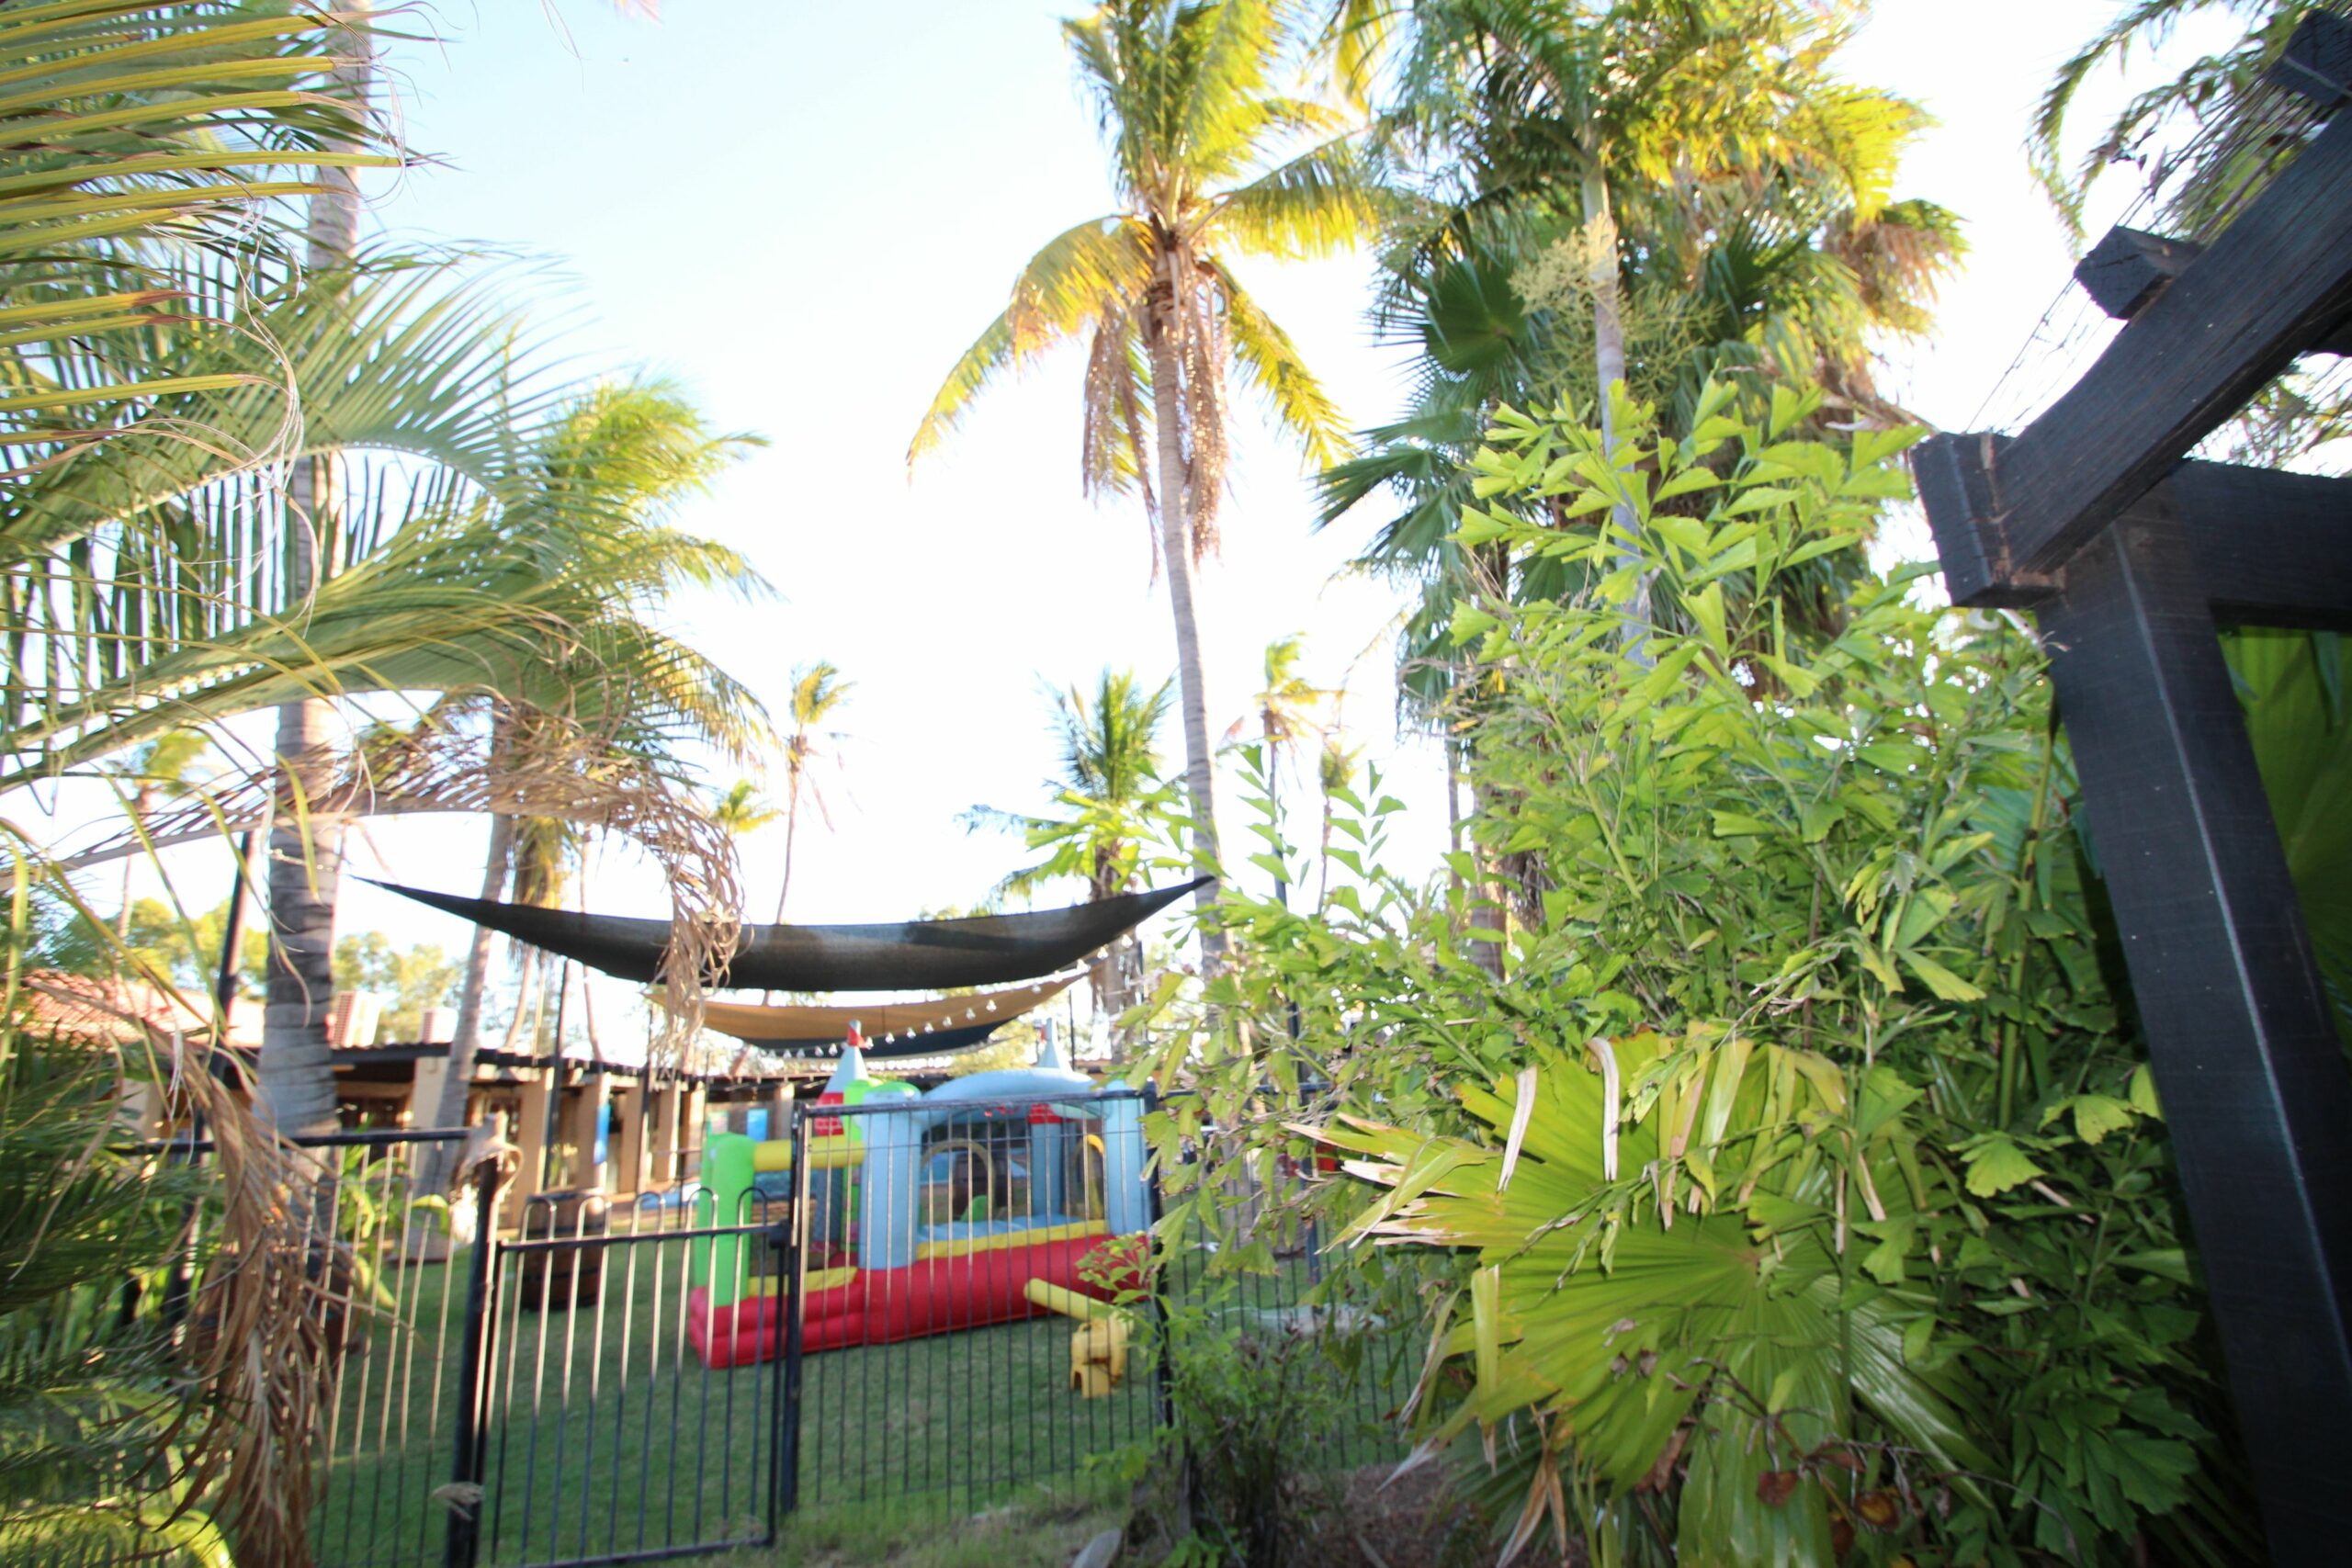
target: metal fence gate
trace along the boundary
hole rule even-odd
[[[338,1350],[311,1535],[321,1568],[547,1568],[676,1557],[770,1544],[791,1510],[941,1493],[975,1504],[1081,1477],[1098,1458],[1153,1441],[1169,1421],[1167,1368],[1157,1359],[1159,1314],[1211,1295],[1251,1329],[1291,1334],[1348,1320],[1298,1304],[1317,1276],[1312,1232],[1285,1237],[1269,1271],[1211,1284],[1211,1257],[1196,1246],[1148,1253],[1159,1206],[1140,1143],[1147,1095],[1115,1092],[1009,1101],[877,1098],[859,1107],[801,1106],[783,1139],[712,1138],[699,1179],[606,1209],[600,1198],[543,1194],[502,1219],[502,1190],[486,1166],[447,1200],[424,1191],[425,1156],[462,1133],[354,1133],[311,1141],[333,1190],[339,1279],[327,1331]],[[1351,1343],[1343,1363],[1359,1382],[1361,1416],[1326,1458],[1363,1463],[1410,1378],[1404,1334]],[[1131,1333],[1106,1327],[1087,1297],[1122,1299]],[[180,1144],[165,1157],[203,1158],[203,1145]]]
[[[451,1540],[449,1561],[520,1568],[628,1562],[772,1543],[776,1530],[781,1363],[741,1369],[716,1367],[695,1347],[708,1338],[708,1279],[770,1252],[776,1238],[764,1200],[754,1193],[729,1205],[722,1220],[707,1192],[649,1193],[634,1204],[604,1213],[582,1200],[536,1198],[526,1206],[520,1238],[491,1243],[480,1312],[482,1327],[473,1418],[460,1440],[480,1500],[472,1519]]]

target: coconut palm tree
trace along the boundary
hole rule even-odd
[[[87,514],[41,504],[67,477],[163,436],[187,447],[209,444],[204,423],[173,417],[228,384],[150,351],[164,320],[197,321],[202,306],[159,281],[156,261],[176,244],[283,256],[286,236],[266,204],[312,191],[327,168],[388,161],[332,84],[331,63],[351,39],[325,11],[98,2],[0,8],[0,65],[12,103],[0,141],[0,350],[8,385],[0,423],[10,455],[0,486],[0,629],[13,653],[0,708],[0,773],[53,777],[52,724],[96,687],[128,679],[155,645],[187,630],[137,617],[138,595],[74,594],[174,520],[129,512],[102,541]],[[9,1561],[223,1561],[222,1508],[256,1562],[299,1534],[302,1486],[249,1458],[273,1446],[233,1420],[183,1419],[191,1400],[241,1375],[252,1407],[292,1414],[302,1403],[290,1382],[311,1375],[263,1337],[229,1347],[239,1366],[168,1364],[162,1342],[126,1331],[114,1307],[125,1279],[178,1252],[187,1213],[217,1168],[160,1169],[119,1112],[128,1062],[81,1041],[61,1046],[27,1027],[19,982],[28,945],[18,929],[7,942],[6,1011],[0,1015],[0,1170],[6,1173],[7,1286],[0,1294],[0,1556]],[[204,691],[150,686],[151,728],[88,758],[206,719]],[[214,1097],[219,1163],[232,1182],[256,1177],[234,1102]],[[208,1282],[208,1310],[242,1322],[237,1279],[261,1280],[256,1252]],[[201,1070],[165,1078],[164,1091],[202,1102],[214,1080]],[[48,873],[20,839],[15,847],[20,888]],[[203,1499],[214,1518],[176,1506],[227,1477],[229,1496]],[[19,677],[31,649],[48,673],[37,694]]]
[[[270,829],[266,882],[270,946],[256,1101],[288,1134],[332,1133],[337,1125],[331,1072],[326,1068],[327,1030],[332,994],[334,919],[343,853],[343,824],[331,815],[311,812],[303,803],[321,796],[334,774],[336,757],[334,704],[323,694],[307,694],[280,707],[276,744],[285,804]],[[328,447],[296,459],[288,475],[287,542],[290,603],[306,602],[338,564],[327,548],[334,525],[329,514],[345,507],[337,454]],[[330,277],[345,280],[356,258],[360,200],[356,170],[336,170],[310,199],[307,265]],[[372,37],[362,29],[335,68],[336,83],[364,112],[374,83]],[[354,11],[364,22],[373,0],[356,0]]]
[[[1919,125],[1919,111],[1899,98],[1837,82],[1826,64],[1852,25],[1857,7],[1777,0],[1619,0],[1597,6],[1571,0],[1423,0],[1394,41],[1398,100],[1384,121],[1394,142],[1425,168],[1439,214],[1409,253],[1422,265],[1399,269],[1408,290],[1423,282],[1468,286],[1508,322],[1513,308],[1503,297],[1519,267],[1509,248],[1529,237],[1568,254],[1559,307],[1584,315],[1578,336],[1589,374],[1570,380],[1593,400],[1605,440],[1613,440],[1616,388],[1629,380],[1628,271],[1641,266],[1655,242],[1679,227],[1711,243],[1719,231],[1690,218],[1687,193],[1741,186],[1736,214],[1771,198],[1776,186],[1842,188],[1855,226],[1882,220],[1894,150]],[[1500,243],[1505,254],[1462,270],[1447,262]],[[1420,411],[1451,434],[1466,409]],[[1629,613],[1635,629],[1651,617],[1645,590]],[[1630,531],[1631,513],[1619,507],[1613,524]]]
[[[756,794],[756,786],[751,780],[738,780],[711,807],[710,815],[714,823],[731,839],[738,840],[780,818],[783,813]]]
[[[1175,697],[1172,681],[1145,691],[1131,671],[1103,670],[1091,691],[1075,686],[1049,692],[1057,759],[1056,773],[1046,781],[1056,804],[1052,815],[1031,815],[977,806],[965,815],[967,828],[988,827],[1021,831],[1027,848],[1049,852],[1042,861],[1007,874],[991,891],[991,901],[1031,897],[1052,882],[1075,875],[1085,883],[1089,902],[1136,889],[1151,846],[1169,840],[1182,817],[1179,791],[1164,775],[1157,735]],[[1132,1004],[1140,975],[1140,940],[1131,933],[1092,971],[1090,980],[1098,1013],[1114,1017]]]
[[[1319,912],[1328,901],[1335,797],[1352,789],[1359,775],[1363,747],[1347,748],[1336,725],[1323,732],[1322,746],[1317,757],[1317,780],[1321,809],[1317,908]]]
[[[1205,871],[1219,863],[1210,736],[1194,571],[1215,545],[1230,438],[1227,378],[1235,368],[1262,398],[1271,419],[1320,465],[1345,450],[1340,415],[1290,339],[1241,285],[1234,265],[1242,258],[1295,259],[1331,254],[1375,233],[1388,204],[1335,114],[1321,104],[1274,90],[1286,47],[1285,7],[1261,0],[1112,0],[1063,28],[1109,146],[1119,209],[1078,224],[1045,245],[1016,276],[1009,303],[951,370],[910,446],[910,463],[939,444],[983,389],[1044,349],[1076,340],[1087,344],[1081,482],[1090,494],[1140,492],[1173,614],[1194,860]],[[1211,964],[1223,953],[1223,936],[1204,919],[1199,940]]]
[[[1375,531],[1361,559],[1419,585],[1424,600],[1399,641],[1404,690],[1414,705],[1430,712],[1448,688],[1447,628],[1461,597],[1484,592],[1554,598],[1576,587],[1555,561],[1506,562],[1453,537],[1471,490],[1468,462],[1497,409],[1587,403],[1611,419],[1603,367],[1637,399],[1664,403],[1667,428],[1680,429],[1707,378],[1816,382],[1836,422],[1888,424],[1908,420],[1876,389],[1872,356],[1886,337],[1924,330],[1937,283],[1962,253],[1955,220],[1930,202],[1887,199],[1901,152],[1922,123],[1911,105],[1827,75],[1843,16],[1747,0],[1712,8],[1639,2],[1564,17],[1549,0],[1430,0],[1411,9],[1396,97],[1383,123],[1409,151],[1432,197],[1432,215],[1415,238],[1393,250],[1374,323],[1381,338],[1415,356],[1413,400],[1397,420],[1363,434],[1361,454],[1323,474],[1321,525],[1385,491],[1402,503]],[[1655,112],[1634,98],[1638,87],[1705,81],[1702,106],[1745,83],[1739,112],[1694,128],[1679,102]],[[1603,204],[1616,242],[1599,277],[1592,209]],[[1804,47],[1751,62],[1731,33]],[[1620,78],[1600,64],[1612,47],[1642,63]]]
[[[775,909],[775,921],[782,923],[793,869],[797,817],[804,793],[830,829],[830,810],[814,774],[815,763],[835,756],[832,747],[845,736],[818,728],[845,701],[854,687],[831,662],[818,661],[795,669],[788,714],[790,728],[785,745],[786,784],[783,813],[786,827],[784,872]]]
[[[617,659],[634,671],[621,699],[644,710],[632,725],[649,753],[666,753],[682,738],[702,739],[729,756],[744,757],[769,737],[758,704],[728,676],[649,632],[641,618],[675,588],[690,585],[758,593],[764,586],[741,558],[672,526],[668,520],[684,501],[699,493],[750,445],[742,437],[718,434],[675,387],[654,381],[605,384],[563,406],[539,438],[527,469],[536,477],[527,505],[546,508],[556,522],[576,507],[618,523],[610,556],[579,563],[611,598]],[[480,1039],[490,961],[491,933],[478,927],[469,951],[457,1025],[434,1124],[460,1125]],[[481,897],[502,898],[514,868],[517,819],[506,812],[492,814]],[[516,715],[492,717],[492,766],[515,746]]]

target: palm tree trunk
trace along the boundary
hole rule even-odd
[[[788,790],[786,814],[786,831],[784,869],[775,917],[775,923],[782,924],[792,874],[797,828],[797,816],[800,787],[800,776],[795,772]],[[762,1005],[769,1005],[774,996],[773,989],[763,989]]]
[[[464,1125],[467,1102],[480,1047],[483,1008],[487,987],[493,933],[486,927],[476,925],[469,949],[466,971],[445,1076],[434,1109],[432,1126],[447,1130]],[[503,897],[512,857],[514,818],[503,813],[492,816],[481,896],[486,901]],[[428,1151],[418,1190],[427,1193],[443,1191],[451,1177],[450,1151],[438,1145]]]
[[[1182,725],[1186,747],[1186,780],[1196,871],[1212,874],[1220,871],[1219,845],[1214,809],[1214,761],[1205,702],[1204,669],[1193,586],[1192,517],[1195,501],[1188,486],[1181,422],[1183,400],[1176,332],[1181,330],[1172,254],[1163,254],[1148,314],[1159,486],[1159,505],[1161,553],[1168,580],[1177,645]],[[1195,893],[1195,906],[1203,916],[1198,932],[1204,969],[1216,970],[1227,951],[1226,938],[1209,918],[1216,899],[1213,889],[1204,886]]]
[[[510,1053],[515,1050],[537,1006],[539,991],[535,988],[539,979],[540,950],[525,945],[522,949],[517,976],[516,1007],[503,1041],[503,1049]]]
[[[1606,177],[1596,164],[1589,164],[1582,175],[1581,195],[1595,331],[1594,358],[1600,422],[1604,450],[1613,449],[1615,434],[1614,391],[1625,380],[1626,355],[1619,272],[1620,263],[1618,238]],[[1628,640],[1637,657],[1644,657],[1647,630],[1653,622],[1648,575],[1638,578],[1634,599],[1628,609]],[[1621,503],[1611,509],[1612,522],[1629,540],[1640,525],[1630,508]],[[1621,546],[1621,559],[1630,561],[1636,554],[1630,543]]]
[[[280,709],[277,750],[284,786],[272,823],[268,886],[271,939],[263,1043],[258,1072],[261,1105],[281,1135],[332,1134],[338,1125],[326,1024],[333,989],[332,941],[342,853],[342,824],[301,803],[320,801],[334,775],[334,706],[328,698],[310,698]],[[288,484],[289,541],[288,612],[297,617],[334,565],[331,548],[333,457],[323,454],[295,464]],[[318,270],[348,265],[356,246],[359,201],[354,170],[322,171],[325,188],[311,199],[308,263]],[[364,30],[347,34],[348,55],[334,73],[337,85],[364,105],[372,75],[371,39]],[[345,9],[365,24],[371,0],[351,0]]]
[[[332,952],[334,908],[340,876],[343,833],[342,824],[303,802],[318,802],[334,779],[333,706],[325,700],[311,699],[281,708],[276,746],[285,788],[273,816],[267,880],[270,936],[263,1042],[258,1071],[260,1106],[282,1136],[332,1134],[339,1126],[327,1030],[333,990]],[[312,488],[299,478],[313,465],[299,465],[295,494]],[[297,559],[310,552],[297,546]]]

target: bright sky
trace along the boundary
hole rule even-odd
[[[1104,665],[1172,673],[1172,636],[1136,504],[1091,505],[1078,493],[1078,362],[1065,355],[993,390],[945,451],[908,479],[904,446],[947,367],[999,309],[1016,267],[1046,238],[1110,206],[1102,152],[1055,26],[1069,0],[905,0],[888,8],[767,0],[672,0],[657,23],[590,0],[486,0],[440,8],[441,43],[395,45],[390,59],[408,141],[435,161],[371,189],[376,221],[396,237],[484,243],[549,264],[528,289],[582,373],[639,366],[679,378],[720,424],[771,439],[683,520],[746,551],[782,593],[774,605],[692,605],[687,634],[783,712],[793,665],[828,658],[855,681],[835,769],[820,774],[833,826],[803,819],[789,915],[803,921],[888,919],[974,900],[1023,852],[1013,837],[967,833],[956,818],[974,803],[1038,807],[1053,757],[1040,682],[1088,682]],[[1921,101],[1941,122],[1913,151],[1897,188],[1962,213],[1973,253],[1947,295],[1934,342],[1903,355],[1895,394],[1939,426],[1966,426],[2064,281],[2072,260],[2018,150],[2030,107],[2055,64],[2114,11],[2112,0],[1977,0],[1965,18],[1926,0],[1883,0],[1846,70]],[[1350,682],[1346,723],[1408,805],[1396,857],[1425,865],[1444,839],[1441,763],[1434,747],[1394,735],[1386,626],[1401,602],[1383,586],[1338,574],[1373,520],[1316,536],[1298,459],[1245,420],[1222,559],[1201,584],[1214,726],[1241,716],[1268,640],[1304,631],[1317,683]],[[1377,423],[1397,405],[1396,363],[1369,343],[1363,263],[1246,268],[1247,282],[1295,337],[1354,423]],[[469,819],[374,823],[351,868],[469,894],[478,888],[483,824]],[[345,885],[341,928],[462,946],[461,926],[362,886]],[[665,907],[651,869],[608,852],[591,887],[592,908],[655,914]],[[744,845],[752,918],[770,918],[782,867],[781,826]],[[209,849],[178,875],[198,908],[228,857]]]

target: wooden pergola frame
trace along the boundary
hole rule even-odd
[[[2122,327],[2098,362],[2020,434],[1940,434],[1917,447],[1914,468],[1955,604],[2030,609],[2039,622],[2163,1100],[2265,1527],[2278,1562],[2340,1562],[2352,1538],[2352,1085],[2217,631],[2231,623],[2352,630],[2352,481],[2186,460],[2188,452],[2303,353],[2352,350],[2352,114],[2336,115],[2208,247],[2118,229],[2084,258],[2075,277]],[[2352,26],[2326,12],[2307,17],[2270,80],[2328,115],[2346,100]]]

